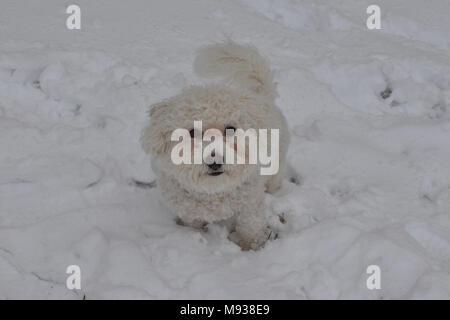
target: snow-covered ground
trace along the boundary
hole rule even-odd
[[[40,1],[2,0],[0,6],[0,298],[58,298],[71,299],[120,298],[171,299],[186,298],[341,299],[450,298],[450,2],[446,0],[376,0],[382,11],[382,30],[368,30],[366,8],[373,0],[254,0],[126,1],[116,0],[76,1],[82,11],[82,30],[75,31],[65,29],[66,9],[70,1],[46,0]],[[176,225],[158,198],[158,189],[149,183],[155,179],[149,161],[138,142],[149,105],[176,93],[187,84],[199,82],[191,70],[196,48],[228,36],[238,42],[249,42],[257,46],[275,70],[280,95],[278,103],[288,120],[292,136],[289,177],[279,195],[267,196],[268,215],[277,237],[258,252],[243,252],[229,240],[224,229],[213,225],[204,233]],[[82,273],[82,289],[71,291],[66,288],[67,265],[80,265]],[[375,264],[381,268],[381,290],[366,289],[366,267]]]

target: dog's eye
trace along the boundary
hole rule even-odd
[[[193,129],[190,130],[189,133],[192,139],[194,139],[196,134],[197,131],[198,136],[199,134],[200,140],[203,136],[203,132],[199,131],[198,131],[193,128]]]
[[[225,129],[225,133],[226,135],[227,131],[233,131],[231,132],[233,135],[236,130],[236,128],[232,126],[227,126]]]

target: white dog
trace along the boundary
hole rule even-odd
[[[184,225],[200,228],[209,223],[225,220],[233,222],[233,228],[230,238],[244,250],[260,248],[268,238],[264,199],[264,191],[272,193],[280,188],[283,176],[286,152],[289,144],[289,134],[286,121],[280,110],[275,104],[277,94],[272,72],[265,61],[253,47],[228,41],[224,43],[208,46],[200,49],[193,67],[198,75],[209,78],[217,77],[221,79],[220,83],[189,87],[179,94],[151,107],[149,112],[151,119],[150,124],[144,129],[141,139],[143,149],[152,156],[152,166],[157,176],[157,184],[166,203]],[[171,158],[172,148],[178,143],[171,140],[171,133],[178,128],[185,128],[192,133],[194,120],[202,120],[204,130],[211,128],[222,130],[240,128],[245,129],[252,128],[279,129],[279,159],[280,169],[276,175],[268,176],[260,175],[259,164],[174,164]]]

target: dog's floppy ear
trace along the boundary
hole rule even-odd
[[[171,112],[170,110],[171,104],[169,101],[164,101],[159,103],[156,103],[150,106],[148,113],[151,119],[150,123],[142,132],[140,140],[142,147],[145,152],[156,156],[167,152],[170,147],[170,136],[171,132],[167,126],[167,120],[164,119],[164,116]]]
[[[169,112],[168,111],[169,107],[169,102],[167,101],[161,101],[163,102],[156,103],[150,106],[148,113],[151,118],[159,116],[157,115],[165,111]],[[165,109],[167,110],[164,110]]]

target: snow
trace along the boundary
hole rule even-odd
[[[450,1],[377,0],[382,12],[382,30],[366,29],[366,8],[372,1],[255,0],[129,1],[76,1],[82,11],[82,29],[74,32],[65,28],[65,5],[56,0],[34,2],[3,0],[0,22],[0,298],[79,299],[113,298],[136,299],[251,299],[391,299],[450,298],[450,42]],[[201,82],[193,75],[192,64],[197,47],[229,37],[238,42],[251,42],[267,57],[275,71],[280,96],[277,102],[288,120],[292,135],[288,176],[279,194],[266,196],[270,225],[277,237],[259,251],[243,252],[227,238],[225,228],[215,224],[205,233],[176,225],[159,198],[149,158],[140,148],[138,137],[147,120],[147,106],[175,93],[188,84]],[[66,283],[68,265],[80,265],[82,273],[82,290],[67,290]],[[366,268],[374,264],[381,268],[381,290],[368,290]]]

